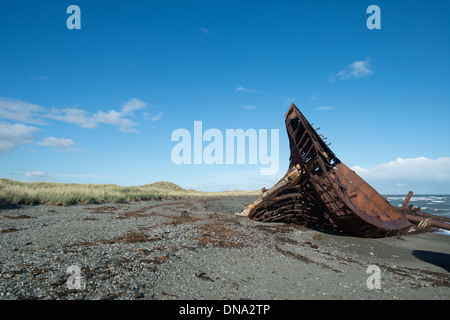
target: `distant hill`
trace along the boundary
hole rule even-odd
[[[141,186],[144,188],[149,188],[162,190],[169,191],[185,192],[186,190],[174,183],[166,181],[161,181],[157,182]]]

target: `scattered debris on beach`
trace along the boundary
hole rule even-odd
[[[365,181],[338,159],[325,141],[328,138],[317,132],[320,128],[314,128],[294,104],[292,103],[285,116],[285,121],[290,147],[290,164],[287,173],[271,188],[267,190],[263,188],[260,197],[237,215],[247,216],[258,221],[295,223],[310,227],[315,227],[348,233],[356,236],[372,238],[404,235],[427,232],[435,228],[450,230],[450,219],[437,216],[422,212],[420,208],[408,205],[411,198],[412,192],[407,195],[401,208],[394,207],[381,195]]]

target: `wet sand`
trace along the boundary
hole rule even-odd
[[[264,223],[233,215],[254,200],[254,196],[197,198],[117,204],[78,205],[65,207],[47,206],[20,206],[0,210],[0,300],[29,299],[90,299],[201,300],[250,299],[261,300],[284,299],[292,300],[309,299],[428,299],[447,300],[450,296],[450,237],[431,233],[417,235],[376,239],[367,239],[335,234],[282,223]],[[379,283],[373,279],[378,274],[372,270],[379,270]],[[77,268],[79,272],[74,274],[66,272]]]

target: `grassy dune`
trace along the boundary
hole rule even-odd
[[[19,182],[6,179],[0,179],[0,206],[17,205],[34,205],[38,204],[59,205],[89,204],[96,203],[122,203],[132,201],[138,201],[168,199],[173,199],[183,197],[201,196],[254,195],[259,194],[256,192],[237,191],[215,192],[202,192],[184,189],[175,184],[168,182],[158,182],[146,185],[140,186],[125,187],[112,184],[76,184],[54,183],[41,182],[29,183]]]

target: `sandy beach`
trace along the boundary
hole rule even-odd
[[[253,299],[257,300],[344,299],[352,300],[419,299],[447,300],[450,296],[450,237],[431,233],[408,236],[373,239],[359,238],[280,223],[264,223],[233,215],[254,200],[255,196],[236,196],[232,197],[212,197],[146,201],[120,204],[101,204],[62,206],[18,206],[0,209],[0,300],[32,299],[87,299],[198,300]],[[379,270],[379,288],[373,286],[375,273],[373,267]],[[79,282],[73,281],[75,274]]]

